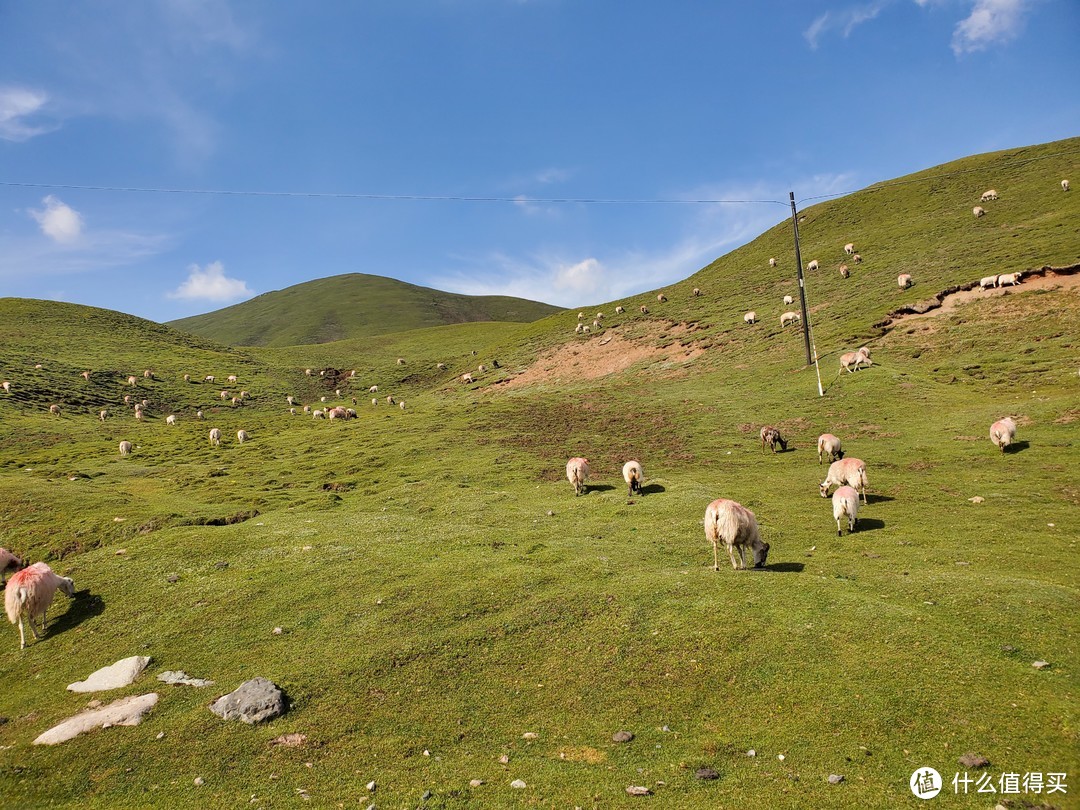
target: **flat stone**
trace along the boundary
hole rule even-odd
[[[1049,662],[1040,660],[1032,663],[1032,667],[1037,668],[1035,669],[1041,670],[1046,668],[1050,666]]]
[[[827,781],[831,784],[838,784],[842,783],[845,779],[844,775],[830,774]]]
[[[986,500],[980,496],[975,496],[968,499],[971,502],[975,504],[983,503]]]
[[[702,767],[696,770],[695,774],[695,778],[702,780],[715,780],[719,778],[719,773],[714,768],[706,766],[707,767]]]
[[[964,767],[973,769],[978,768],[984,768],[990,765],[990,761],[982,755],[971,752],[967,752],[958,759],[958,763]]]
[[[482,786],[485,782],[481,779],[472,779],[469,783],[469,787],[476,788]]]
[[[524,789],[527,787],[527,783],[520,779],[516,779],[510,783],[510,787],[516,789]]]
[[[534,732],[527,732],[522,735],[522,739],[529,740],[533,740],[538,739],[539,735]]]
[[[68,685],[67,690],[80,693],[101,691],[118,688],[130,685],[149,663],[151,659],[145,656],[133,656],[121,660],[109,666],[100,669],[92,673],[86,680]]]
[[[86,731],[96,728],[107,728],[111,726],[130,726],[139,725],[144,715],[158,702],[158,695],[154,693],[144,695],[122,698],[101,708],[83,713],[67,719],[42,734],[32,742],[36,745],[51,745],[60,743],[73,738]]]
[[[215,681],[206,679],[194,678],[189,676],[182,670],[180,671],[167,671],[160,673],[157,677],[158,680],[168,684],[179,685],[187,685],[195,687],[204,687],[214,685]]]
[[[288,748],[295,748],[300,747],[308,740],[307,736],[301,733],[288,733],[280,736],[270,741],[270,745],[280,746]]]
[[[630,786],[626,788],[627,795],[636,796],[643,796],[652,795],[652,791],[648,788],[644,786]]]
[[[612,735],[613,742],[620,743],[626,743],[632,741],[635,736],[632,732],[626,731],[619,731]]]
[[[238,719],[249,724],[253,724],[278,717],[286,711],[287,707],[284,694],[277,686],[267,679],[258,677],[244,683],[234,691],[216,700],[209,708],[215,714],[226,720]]]

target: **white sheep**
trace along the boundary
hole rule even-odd
[[[346,418],[357,418],[357,411],[351,408],[346,408]]]
[[[220,446],[221,438],[221,431],[217,428],[212,428],[209,433],[209,438],[211,446]]]
[[[22,561],[10,551],[0,547],[0,583],[6,582],[6,575],[10,572],[17,572],[22,566]]]
[[[657,300],[659,303],[663,303],[667,301],[667,297],[664,293],[661,293],[657,294]]]
[[[787,443],[776,428],[771,426],[764,426],[760,432],[760,436],[762,445],[763,454],[767,445],[775,454],[778,443],[783,451],[787,451]]]
[[[756,311],[747,311],[744,315],[743,319],[745,323],[750,324],[756,323],[757,317]]]
[[[219,396],[222,401],[227,400],[230,396],[229,390],[222,390],[219,392]]]
[[[9,380],[4,380],[0,385],[6,393],[11,393],[11,384]]]
[[[601,320],[597,319],[593,321],[592,325],[593,329],[598,329],[602,327]]]
[[[1068,192],[1070,189],[1069,179],[1063,179],[1061,182],[1061,187],[1063,191]]]
[[[166,424],[171,426],[176,424],[176,416],[173,414],[171,414],[166,417]]]
[[[810,262],[807,266],[807,271],[815,271],[819,269],[819,262],[815,259]]]
[[[588,459],[581,457],[573,457],[567,462],[566,469],[567,478],[573,486],[575,491],[575,496],[583,494],[586,490],[586,483],[590,473]]]
[[[852,256],[852,260],[855,264],[859,264],[862,262],[862,258],[860,254],[857,253]]]
[[[578,323],[576,326],[575,330],[575,334],[582,334],[584,330],[584,326],[582,323]]]
[[[746,558],[745,551],[748,546],[752,551],[754,568],[764,568],[770,545],[761,541],[757,522],[753,513],[737,502],[720,498],[710,503],[705,511],[704,526],[706,538],[712,543],[714,550],[714,571],[719,571],[718,552],[720,541],[726,548],[732,565],[735,570],[746,569]],[[735,556],[737,548],[742,566],[737,563]]]
[[[341,406],[335,406],[327,411],[327,415],[329,420],[341,419],[344,420],[348,418],[348,414],[345,408]]]
[[[991,440],[1002,452],[1014,442],[1016,434],[1016,422],[1010,417],[1006,417],[993,423],[990,429],[990,436]]]
[[[127,457],[131,453],[132,449],[132,444],[129,440],[124,440],[119,443],[119,453],[121,457]]]
[[[467,372],[463,374],[462,373],[461,378],[462,383],[469,384],[474,383],[474,379],[471,372]]]
[[[855,249],[854,243],[849,243],[844,246],[844,250],[845,254],[849,255],[854,255]]]
[[[789,311],[782,314],[780,320],[780,324],[782,328],[794,323],[801,321],[801,314],[791,311]]]
[[[1006,286],[1004,285],[1014,286],[1020,283],[1023,273],[1023,271],[1006,274],[1002,274],[997,277],[997,286]]]
[[[83,371],[80,376],[81,376],[85,379],[83,380],[89,381],[90,379],[91,373],[88,369],[87,371]]]
[[[846,370],[850,373],[859,370],[864,365],[868,367],[873,364],[868,354],[860,351],[854,352],[846,352],[840,356],[840,373]]]
[[[145,414],[142,408],[136,408],[134,412],[134,416],[137,421],[143,421]]]
[[[287,404],[291,406],[295,404],[294,396],[290,395],[289,394],[286,398]]]
[[[204,382],[210,383],[214,383],[216,381],[216,377],[213,375],[206,375],[204,378]]]
[[[583,312],[579,312],[577,317],[579,321],[584,319],[585,317],[585,313]]]
[[[249,434],[244,430],[242,429],[237,431],[237,438],[239,443],[242,444],[249,438]]]
[[[386,397],[386,401],[388,405],[394,405],[396,401],[393,395],[389,395]]]
[[[913,285],[912,274],[904,273],[897,276],[897,282],[899,289],[906,289]]]
[[[980,279],[979,284],[980,288],[984,290],[989,287],[996,287],[997,285],[998,275],[991,275]]]
[[[973,215],[977,218],[984,216],[986,212],[984,208],[980,206],[975,206],[972,210]]]
[[[296,415],[297,412],[295,407],[291,407],[293,408],[289,408],[289,413],[292,415]]]
[[[378,393],[378,385],[373,385],[368,388],[369,393]]]
[[[641,465],[637,460],[626,461],[622,468],[622,475],[629,488],[628,497],[632,497],[636,492],[639,496],[643,496],[642,486],[643,474],[643,470]]]
[[[486,372],[488,368],[483,363],[478,366],[478,373],[482,374]],[[598,326],[598,323],[594,321],[594,326]]]
[[[438,370],[446,370],[447,368],[446,364],[442,362],[440,362],[436,364],[437,371]]]
[[[603,320],[605,316],[604,312],[599,310],[596,314],[596,319],[599,320]]]
[[[327,402],[327,396],[321,396],[320,398],[320,402],[324,403]]]
[[[371,403],[373,406],[377,406],[378,404],[378,400],[377,398],[373,398],[371,399]]]
[[[701,296],[702,292],[700,288],[695,287],[692,291],[692,295],[696,297]]]
[[[227,377],[227,381],[231,383],[234,383],[238,381],[238,379],[237,375],[233,374],[232,374]]]
[[[125,395],[123,399],[124,403],[127,404],[131,404],[133,400],[133,398],[129,395]]]
[[[105,422],[108,414],[107,410],[104,409],[100,411],[98,415],[101,422]]]
[[[825,498],[829,497],[828,489],[834,485],[839,486],[848,485],[862,493],[863,500],[866,504],[866,488],[868,484],[865,462],[857,458],[850,457],[833,462],[829,467],[826,479],[818,486],[821,497]]]
[[[855,530],[859,505],[858,492],[850,486],[845,485],[838,488],[832,497],[833,515],[837,525],[837,533],[838,537],[842,536],[841,523],[841,518],[846,517],[848,522],[849,534]]]
[[[622,305],[617,305],[615,309],[616,314],[623,314],[625,313],[625,309]]]
[[[980,198],[981,202],[993,201],[998,199],[998,194],[995,189],[990,189],[984,192],[983,192]]]
[[[305,368],[304,373],[307,376],[312,376],[314,371],[310,368]]]
[[[849,268],[847,264],[841,264],[839,267],[839,272],[842,278],[847,278],[850,276],[850,272]]]
[[[404,401],[403,400],[398,403],[400,410],[405,410],[406,406]]]
[[[183,379],[185,383],[190,383],[191,378],[189,373],[188,375],[186,372],[183,376]]]
[[[143,373],[143,377],[147,379],[153,379],[154,376],[152,370],[148,369],[146,369]]]
[[[311,411],[311,415],[313,420],[318,419],[324,419],[326,416],[325,411],[321,409],[316,409]]]
[[[61,415],[61,410],[59,405],[55,404],[51,404],[49,407],[49,412],[54,415],[58,417]]]
[[[770,258],[768,261],[769,266],[772,267],[776,267],[777,265],[777,259],[775,258]]]
[[[828,456],[830,462],[843,458],[844,453],[841,446],[841,442],[839,438],[832,434],[827,433],[820,435],[817,443],[819,463],[820,466],[823,456]]]
[[[406,363],[405,359],[400,357],[396,359],[396,361],[398,365],[405,365]]]
[[[640,310],[642,314],[648,314],[649,312],[648,308],[644,305],[640,305]]]
[[[55,574],[45,562],[38,562],[14,574],[8,583],[5,592],[5,609],[10,622],[19,626],[20,638],[20,649],[26,648],[23,620],[24,615],[36,640],[41,638],[35,625],[35,619],[41,616],[41,633],[44,634],[47,621],[47,610],[51,606],[57,589],[61,590],[69,597],[74,597],[74,588],[72,579]]]
[[[783,305],[792,305],[794,300],[792,295],[788,294],[783,297]]]
[[[585,334],[590,334],[591,332],[591,328],[587,325],[586,325],[582,327],[582,333]]]
[[[134,375],[128,376],[127,381],[128,385],[133,387],[137,385],[137,378]]]

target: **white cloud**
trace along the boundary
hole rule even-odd
[[[178,288],[168,294],[168,298],[187,300],[205,300],[224,303],[251,296],[255,293],[242,280],[230,278],[225,275],[223,264],[218,260],[201,268],[196,264],[188,265],[189,276]]]
[[[837,11],[827,11],[814,20],[804,33],[804,37],[812,49],[817,49],[821,36],[830,31],[839,30],[844,38],[848,38],[856,27],[877,17],[887,6],[891,4],[892,0],[874,0],[874,2],[850,7]]]
[[[985,49],[995,43],[1006,42],[1018,36],[1023,26],[1024,17],[1030,7],[1028,0],[976,0],[971,14],[957,25],[952,40],[952,49],[957,56],[962,54]]]
[[[44,92],[14,87],[0,88],[0,138],[11,141],[21,142],[41,134],[51,131],[57,127],[50,125],[32,125],[25,120],[41,112],[50,98]]]
[[[81,215],[71,207],[52,195],[47,195],[42,201],[45,207],[40,210],[32,209],[28,212],[38,222],[42,232],[48,237],[59,244],[69,245],[77,241],[82,234],[83,222]]]

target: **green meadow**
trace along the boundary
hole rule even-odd
[[[1080,807],[1080,436],[1080,285],[1080,195],[1061,191],[1060,179],[1080,180],[1080,138],[964,159],[805,209],[800,228],[803,261],[821,263],[805,280],[824,397],[795,327],[780,329],[779,314],[798,307],[790,220],[663,291],[562,311],[532,322],[453,323],[309,344],[233,347],[118,313],[52,302],[0,299],[0,374],[13,385],[0,399],[0,545],[75,579],[76,599],[57,595],[47,634],[20,651],[14,626],[0,648],[0,807],[481,807],[848,808],[922,806],[907,785],[915,769],[935,767],[947,784],[931,807]],[[725,496],[752,509],[771,548],[765,570],[715,570],[701,523],[707,504]],[[869,487],[856,532],[838,538],[815,441],[827,431],[867,465]],[[162,698],[138,727],[98,729],[56,746],[32,746],[38,735],[88,704],[153,691]],[[212,700],[261,675],[287,692],[288,713],[257,727],[220,720],[207,709]],[[951,778],[967,770],[1000,788],[1004,774],[1067,773],[1067,793],[955,794]],[[920,318],[889,314],[986,275],[1044,268],[1015,287],[972,293]],[[133,654],[154,659],[134,685],[98,695],[69,694],[66,685]],[[1008,414],[1018,421],[1017,443],[1003,454],[989,442],[989,424]],[[580,498],[564,476],[567,458],[589,457],[593,478]],[[645,495],[629,498],[619,468],[632,457],[645,467]],[[867,344],[875,365],[839,376],[839,354]],[[217,683],[202,689],[158,683],[156,673],[179,669]],[[762,453],[758,430],[771,423],[790,441],[784,453]],[[356,420],[318,421],[299,409],[355,406]],[[989,187],[1001,193],[979,220],[970,211]],[[123,396],[148,399],[147,418],[136,422]],[[579,311],[604,323],[590,334],[575,334]],[[970,751],[990,760],[985,770],[957,764]],[[298,748],[272,744],[284,734],[306,735]],[[863,258],[856,266],[841,249],[850,241]]]

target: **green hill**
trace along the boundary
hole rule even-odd
[[[561,309],[547,304],[506,296],[472,296],[443,292],[384,277],[356,273],[316,280],[260,295],[250,300],[216,311],[170,322],[170,326],[234,346],[285,346],[323,343],[441,325],[483,321],[526,322],[536,320]]]
[[[46,635],[20,652],[13,627],[0,640],[0,806],[217,808],[285,805],[471,808],[607,806],[892,808],[912,803],[911,773],[932,766],[944,777],[945,804],[972,804],[954,794],[953,773],[1001,784],[1005,775],[1078,773],[1080,572],[1075,550],[1080,456],[1076,328],[1080,299],[1076,272],[1028,276],[1019,286],[972,293],[922,318],[888,318],[891,312],[995,272],[1078,264],[1080,199],[1058,183],[1080,176],[1080,139],[961,160],[802,211],[803,258],[822,264],[806,280],[826,395],[820,397],[796,330],[779,328],[783,295],[796,293],[788,222],[665,290],[559,313],[533,323],[455,324],[327,343],[234,351],[130,316],[56,304],[0,299],[0,367],[13,392],[0,398],[0,544],[75,579],[76,599],[57,596]],[[771,548],[765,570],[715,570],[701,516],[721,496],[748,506]],[[869,486],[856,531],[838,538],[815,441],[827,431],[867,465]],[[154,691],[161,700],[140,726],[101,728],[58,746],[33,746],[36,736],[88,705]],[[256,676],[272,679],[288,694],[288,713],[256,727],[218,720],[208,703]],[[154,659],[134,685],[94,696],[69,694],[65,686],[131,654]],[[989,424],[1008,414],[1019,424],[1016,446],[1003,454],[988,441]],[[590,458],[589,491],[576,498],[563,473],[567,458]],[[869,344],[874,366],[838,376],[838,351]],[[1008,803],[1074,807],[1072,778],[1066,794],[993,796]],[[645,466],[645,496],[629,497],[619,469],[631,457]],[[149,419],[132,418],[125,375],[147,368],[134,389],[151,401]],[[173,669],[217,682],[205,689],[159,684],[156,674]],[[763,453],[758,430],[771,423],[789,440],[787,452]],[[328,422],[303,412],[335,405],[356,407],[356,420]],[[242,406],[218,399],[225,374],[251,393]],[[836,270],[850,241],[864,258],[844,280]],[[575,333],[579,309],[606,317],[589,335]],[[970,210],[989,187],[1000,192],[980,220]],[[990,760],[985,770],[959,764],[968,751]],[[652,798],[628,798],[627,787],[646,786]],[[135,444],[130,458],[118,457],[120,439]],[[898,289],[899,272],[912,273],[914,287]]]

